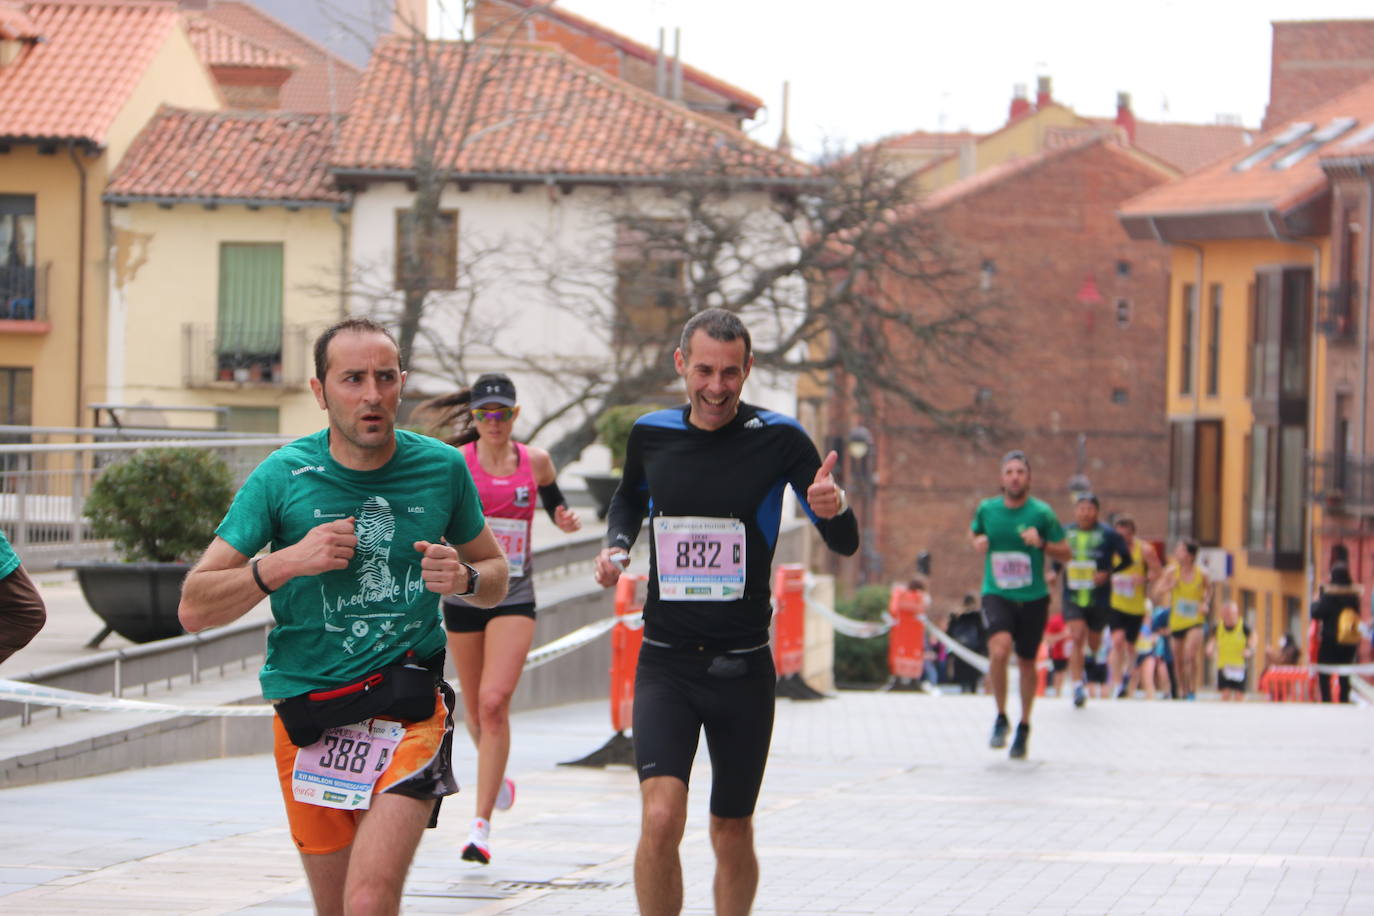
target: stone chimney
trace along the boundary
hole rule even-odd
[[[1037,77],[1036,110],[1042,109],[1053,103],[1051,91],[1051,78],[1047,75]]]
[[[1027,96],[1027,89],[1025,84],[1018,83],[1014,85],[1012,98],[1009,111],[1008,122],[1010,124],[1031,113],[1032,108]]]
[[[1131,107],[1131,98],[1128,92],[1117,92],[1117,110],[1115,123],[1125,135],[1128,141],[1133,145],[1135,141],[1136,129],[1136,120]]]

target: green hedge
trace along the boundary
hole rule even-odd
[[[838,686],[877,686],[887,683],[890,674],[887,661],[888,639],[887,634],[867,639],[846,636],[836,632],[835,637],[834,662],[834,678]],[[836,611],[843,616],[858,620],[879,621],[888,609],[891,589],[887,586],[871,585],[862,587],[851,596],[836,601]]]

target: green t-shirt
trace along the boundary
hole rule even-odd
[[[999,595],[1013,601],[1030,601],[1047,596],[1048,592],[1044,577],[1044,552],[1042,548],[1031,548],[1022,540],[1020,532],[1028,528],[1037,529],[1044,544],[1064,541],[1064,531],[1049,504],[1032,497],[1016,509],[1008,508],[1000,495],[982,501],[975,510],[971,524],[973,535],[988,535],[989,542],[984,564],[983,593]]]
[[[274,551],[299,542],[311,529],[329,521],[353,517],[358,541],[355,556],[346,569],[293,578],[271,594],[271,608],[277,624],[270,633],[260,680],[265,698],[283,698],[351,682],[400,659],[411,648],[423,659],[443,649],[445,642],[437,594],[426,589],[421,576],[421,555],[412,548],[415,541],[466,543],[479,535],[485,523],[477,491],[459,451],[435,439],[397,429],[397,451],[386,465],[374,471],[357,471],[341,466],[329,454],[327,429],[283,446],[262,462],[247,479],[215,533],[242,554],[251,557],[270,542]]]
[[[0,578],[7,576],[20,566],[21,562],[4,532],[0,529]]]

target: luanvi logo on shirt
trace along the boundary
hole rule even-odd
[[[314,518],[346,518],[347,514],[342,512],[334,513],[326,513],[317,508],[314,511]]]
[[[307,465],[295,469],[291,472],[293,477],[298,476],[304,473],[312,471],[318,472],[322,472],[326,469],[322,466],[313,466]]]

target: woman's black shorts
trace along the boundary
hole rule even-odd
[[[465,603],[452,603],[444,600],[442,607],[445,627],[448,632],[459,633],[468,633],[483,632],[492,619],[503,616],[523,616],[532,619],[536,618],[535,604],[531,602],[514,604],[485,609],[474,607]]]

